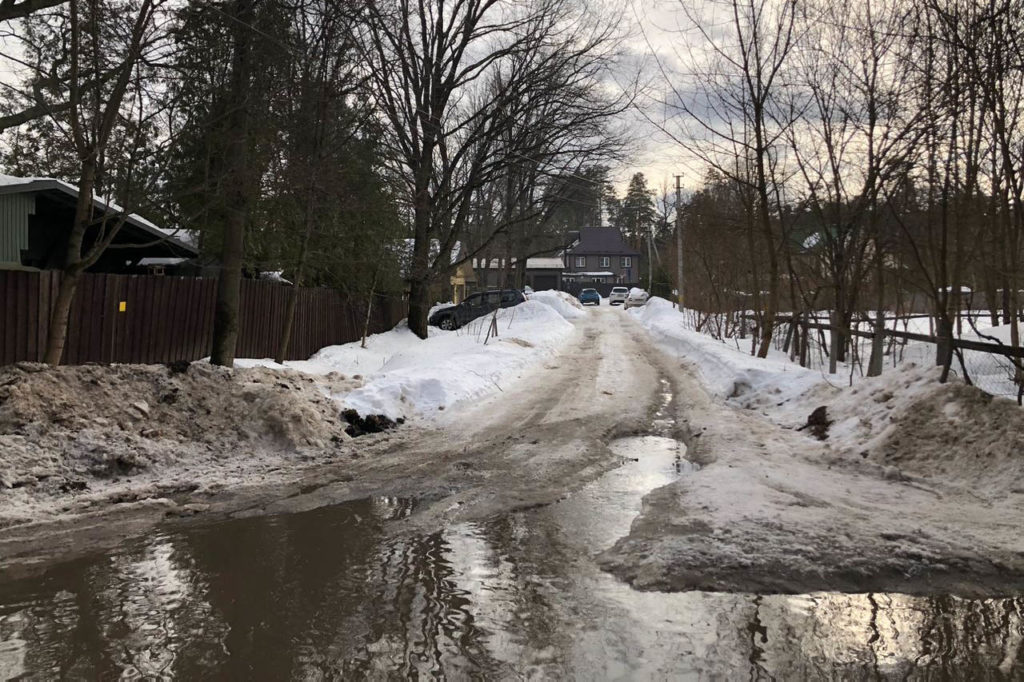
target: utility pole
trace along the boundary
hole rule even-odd
[[[683,260],[683,239],[681,195],[681,175],[675,175],[676,188],[675,186],[676,198],[675,206],[676,214],[676,236],[677,258],[677,301],[680,312],[683,310],[683,283],[684,279]]]

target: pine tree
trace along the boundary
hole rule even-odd
[[[654,192],[648,188],[645,176],[638,172],[632,176],[625,196],[622,202],[619,226],[627,240],[639,249],[646,239],[650,239],[657,220],[657,212],[654,200]]]

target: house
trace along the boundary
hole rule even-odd
[[[578,239],[565,251],[565,260],[562,280],[567,285],[578,285],[586,283],[603,284],[629,284],[638,282],[640,278],[640,253],[625,241],[619,229],[614,227],[589,227],[580,230]]]
[[[23,178],[0,175],[0,269],[15,270],[47,270],[63,268],[69,235],[73,225],[79,188],[54,178]],[[147,273],[160,274],[198,256],[197,248],[180,235],[165,230],[137,215],[131,214],[126,217],[114,240],[88,271],[96,273]],[[98,214],[110,213],[110,220],[119,220],[123,215],[123,209],[94,196],[92,205]],[[88,229],[83,246],[88,249],[100,235],[100,226]]]

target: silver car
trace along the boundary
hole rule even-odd
[[[624,303],[624,308],[640,307],[646,304],[650,294],[643,290],[638,288],[632,288],[629,292]]]
[[[615,305],[625,303],[629,292],[629,289],[625,287],[615,287],[611,289],[608,299],[610,305]]]

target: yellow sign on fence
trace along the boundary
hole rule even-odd
[[[120,301],[118,305],[118,311],[124,313],[122,312],[126,312],[126,301]]]

